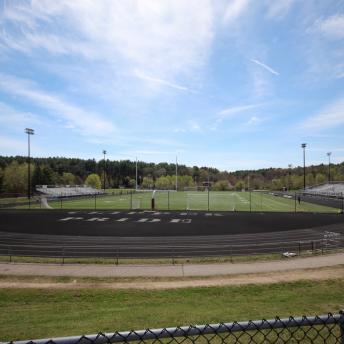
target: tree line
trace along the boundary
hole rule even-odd
[[[128,160],[115,161],[107,160],[82,159],[58,157],[50,157],[48,158],[31,158],[31,184],[33,188],[37,185],[81,185],[85,184],[100,188],[104,182],[104,174],[106,188],[133,188],[136,184],[136,162]],[[242,170],[233,172],[221,171],[215,168],[209,167],[188,166],[181,164],[178,168],[178,189],[182,190],[187,187],[203,186],[210,184],[213,190],[224,190],[263,189],[282,190],[283,188],[295,190],[303,187],[303,167],[287,168],[270,168],[255,170]],[[28,172],[27,157],[19,156],[0,156],[0,193],[15,193],[19,194],[27,192],[27,184]],[[175,171],[177,166],[172,163],[149,163],[138,160],[138,186],[142,188],[174,189],[176,184]],[[324,183],[328,180],[328,165],[321,164],[306,167],[306,182],[307,186]],[[331,181],[344,181],[344,162],[337,164],[331,164]]]

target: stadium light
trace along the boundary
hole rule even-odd
[[[177,192],[178,190],[178,166],[177,155],[176,158],[176,163],[175,167],[176,169],[175,173],[176,175],[175,186]]]
[[[331,179],[330,168],[330,159],[332,152],[328,152],[327,154],[328,158],[328,162],[329,160],[328,165],[328,181],[330,184]]]
[[[289,176],[288,181],[288,191],[290,191],[291,185],[291,172],[292,164],[288,164],[289,171],[288,172]]]
[[[105,193],[106,184],[105,186],[106,174],[106,161],[105,156],[107,153],[107,151],[105,150],[103,150],[104,160],[104,164],[103,179],[103,189]]]
[[[306,186],[306,176],[305,161],[305,149],[307,145],[306,143],[302,143],[301,146],[303,149],[303,167],[304,181],[304,185],[303,189],[305,190]]]
[[[137,156],[136,158],[136,163],[135,167],[136,165],[135,174],[135,189],[137,192],[138,188],[138,169]]]
[[[34,130],[29,128],[25,128],[25,132],[28,136],[28,198],[30,203],[31,195],[31,178],[30,161],[30,135],[34,135]]]

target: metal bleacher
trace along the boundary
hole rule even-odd
[[[344,182],[330,182],[332,183],[327,183],[319,185],[313,186],[307,188],[304,193],[321,196],[332,197],[343,197],[344,191]]]
[[[96,189],[89,186],[83,185],[85,186],[75,185],[58,186],[42,185],[37,185],[36,187],[36,191],[49,198],[73,197],[79,196],[96,195],[101,194],[104,192],[102,190]]]

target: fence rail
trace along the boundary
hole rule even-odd
[[[155,329],[148,329],[136,331],[117,332],[109,333],[101,333],[90,335],[44,339],[16,341],[8,342],[8,344],[91,344],[126,343],[132,342],[143,343],[167,343],[171,344],[188,343],[274,343],[344,343],[344,316],[342,311],[337,314],[328,313],[327,315],[317,316],[313,316],[291,317],[282,319],[278,317],[268,320],[262,320],[201,325],[195,325]]]
[[[193,243],[181,245],[175,245],[161,242],[157,242],[152,246],[147,246],[144,244],[133,243],[117,244],[101,245],[88,244],[80,245],[70,244],[60,245],[56,244],[52,245],[40,244],[36,243],[32,244],[10,244],[0,241],[0,256],[8,256],[11,262],[13,257],[26,257],[65,258],[113,258],[117,259],[154,258],[180,258],[203,257],[219,257],[250,256],[272,254],[282,254],[286,252],[292,252],[299,256],[305,251],[313,253],[324,253],[344,248],[344,237],[341,235],[336,238],[327,238],[319,240],[296,241],[284,242],[271,242],[251,244],[241,244],[233,245],[216,243],[212,244]]]

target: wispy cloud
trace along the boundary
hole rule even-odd
[[[286,0],[270,1],[268,0],[267,5],[267,18],[277,20],[282,18],[286,15],[287,15],[290,10],[294,4],[296,0]]]
[[[187,87],[183,86],[161,79],[149,76],[137,70],[134,73],[135,76],[140,79],[144,80],[160,85],[165,86],[176,89],[184,91],[187,91],[188,89]]]
[[[338,126],[344,125],[344,97],[341,97],[330,104],[317,113],[310,117],[302,124],[302,128],[311,128],[315,130],[319,130],[326,129]]]
[[[235,21],[240,15],[242,15],[247,8],[250,2],[250,0],[231,0],[233,1],[229,1],[227,7],[225,8],[224,15],[224,21],[227,23],[231,23]]]
[[[309,28],[308,28],[307,32],[315,33],[319,33],[325,37],[332,39],[343,39],[344,37],[344,15],[342,14],[337,14],[335,15],[334,15],[324,19],[320,19],[316,20],[314,24]]]
[[[64,121],[64,126],[68,126],[73,128],[83,135],[107,136],[115,131],[115,126],[110,121],[106,120],[100,115],[96,113],[88,111],[67,102],[57,95],[48,93],[48,92],[40,89],[36,84],[29,80],[17,78],[6,74],[0,74],[0,89],[12,95],[22,97],[39,107],[48,110],[50,114]]]
[[[262,67],[271,73],[275,75],[278,75],[281,74],[269,66],[255,59],[250,59],[250,61]]]
[[[250,104],[248,105],[235,106],[233,107],[223,109],[217,113],[217,122],[220,122],[227,118],[229,118],[235,116],[240,113],[245,112],[249,110],[257,108],[263,105],[261,104]]]
[[[19,111],[8,105],[0,101],[0,123],[2,127],[6,127],[15,128],[20,127],[20,130],[22,130],[22,127],[31,124],[31,125],[35,124],[35,125],[44,123],[38,118],[40,117],[35,114],[29,112],[25,112]]]
[[[9,2],[2,17],[10,26],[3,29],[0,42],[9,48],[32,54],[41,54],[42,50],[52,54],[61,55],[80,56],[88,60],[97,60],[110,65],[115,64],[130,73],[133,69],[144,70],[148,76],[153,75],[152,79],[161,80],[174,80],[176,75],[187,74],[203,65],[207,58],[210,45],[213,37],[214,16],[213,3],[209,0],[169,1],[127,1],[121,2],[109,0],[99,1],[77,1],[61,0],[53,3],[42,1],[24,2],[20,4]]]

